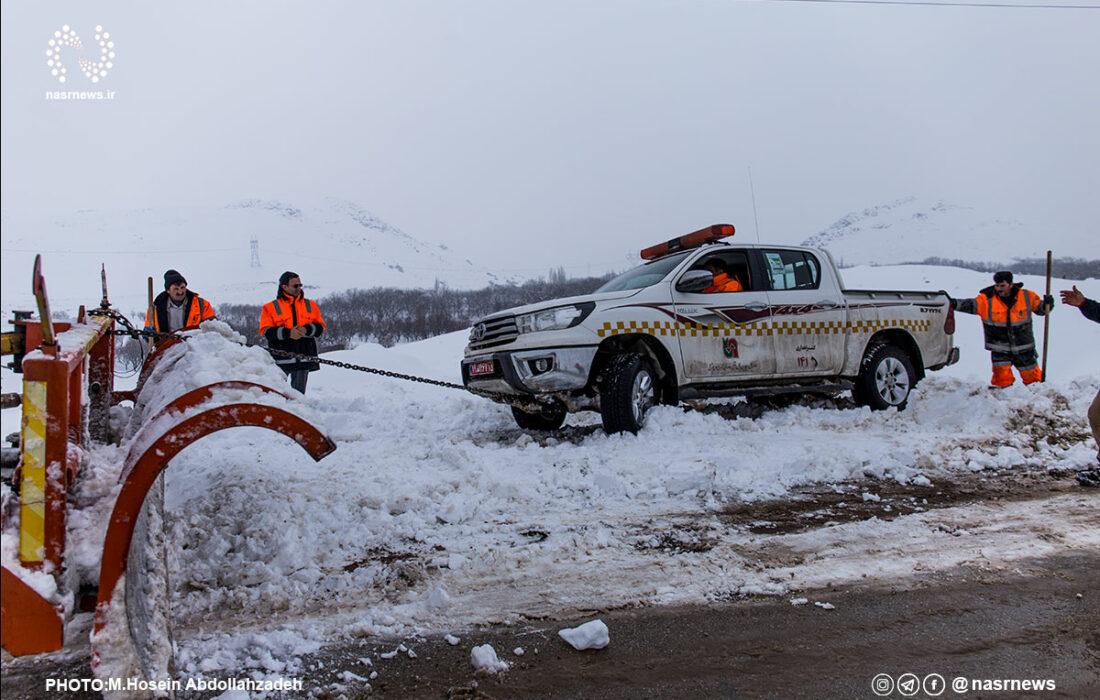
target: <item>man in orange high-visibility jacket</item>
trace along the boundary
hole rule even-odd
[[[743,291],[743,286],[737,277],[729,275],[721,263],[716,259],[708,260],[704,265],[704,269],[710,271],[713,277],[713,283],[702,291],[702,293],[715,293]]]
[[[305,298],[300,277],[297,273],[287,271],[280,276],[278,293],[275,300],[264,305],[261,312],[260,333],[267,341],[269,350],[285,351],[312,357],[317,357],[317,339],[324,333],[325,325],[317,303]],[[290,378],[291,386],[304,395],[309,373],[319,369],[319,363],[272,353],[276,362]]]
[[[1015,382],[1011,367],[1016,366],[1024,383],[1028,384],[1042,380],[1042,372],[1038,365],[1032,322],[1033,314],[1045,315],[1053,308],[1054,300],[1051,294],[1042,299],[1035,293],[1022,288],[1022,283],[1014,283],[1011,271],[1001,271],[994,274],[994,285],[983,289],[975,299],[951,299],[952,306],[959,311],[978,315],[983,321],[985,348],[991,351],[993,370],[991,385],[1004,388]]]
[[[201,322],[215,318],[215,311],[210,304],[188,288],[186,279],[176,270],[170,269],[164,275],[164,283],[165,291],[159,294],[155,299],[146,320],[146,329],[161,333],[173,333],[179,330],[197,328]]]

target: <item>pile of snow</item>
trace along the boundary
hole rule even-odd
[[[606,624],[601,620],[597,619],[583,624],[577,627],[559,630],[559,636],[577,650],[600,649],[607,647],[610,642],[609,630]]]
[[[477,670],[494,674],[506,671],[509,667],[508,663],[499,659],[495,650],[490,644],[478,645],[471,650],[471,660],[474,666]]]

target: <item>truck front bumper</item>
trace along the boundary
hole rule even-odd
[[[589,374],[597,349],[596,345],[494,353],[464,358],[461,367],[463,383],[467,388],[496,393],[522,395],[570,391],[584,388],[588,384]]]

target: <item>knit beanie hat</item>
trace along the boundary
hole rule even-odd
[[[164,287],[167,291],[172,285],[181,283],[185,285],[187,284],[185,278],[177,271],[173,269],[169,269],[164,275]]]

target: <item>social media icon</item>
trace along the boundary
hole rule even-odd
[[[946,690],[946,682],[943,676],[937,673],[930,673],[923,679],[922,684],[924,693],[929,696],[939,696]]]
[[[914,673],[907,673],[898,677],[897,682],[897,689],[900,694],[907,697],[915,696],[921,689],[921,681]]]
[[[952,683],[952,687],[955,692],[960,694],[968,692],[969,685],[967,679],[964,677],[956,677]]]
[[[893,692],[894,686],[894,679],[889,675],[884,673],[880,673],[873,678],[871,684],[872,690],[877,696],[884,697],[889,695]]]

